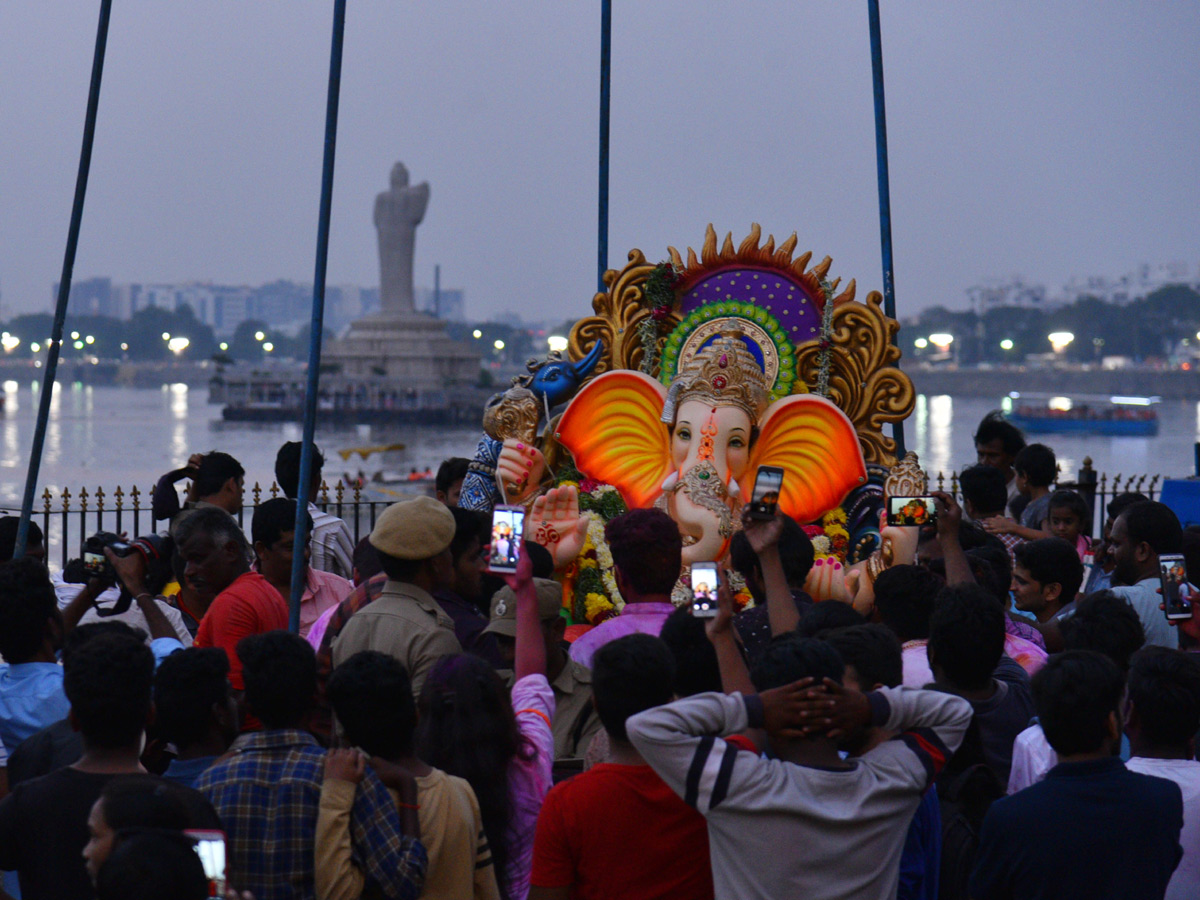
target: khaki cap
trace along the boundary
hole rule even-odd
[[[512,638],[516,637],[516,599],[513,590],[506,585],[493,596],[491,607],[489,625],[484,629],[484,633],[493,633]],[[551,579],[533,578],[533,582],[537,597],[539,619],[543,620],[554,619],[560,615],[562,607],[562,587],[558,582]]]
[[[381,552],[403,560],[421,560],[433,558],[449,548],[456,532],[455,517],[445,505],[430,497],[420,497],[389,505],[379,517],[369,537],[369,544]]]

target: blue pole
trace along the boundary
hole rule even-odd
[[[611,0],[602,0],[600,88],[598,216],[597,271],[597,290],[603,292],[605,288],[603,276],[608,267],[608,218],[609,196],[609,132],[611,53],[611,25],[612,13]]]
[[[289,632],[298,633],[301,601],[305,585],[306,551],[309,537],[307,520],[319,383],[326,277],[340,87],[346,0],[335,0],[326,112],[324,155],[317,241],[306,393],[294,539],[289,618]]]
[[[888,317],[895,319],[894,279],[886,121],[884,81],[879,10],[878,0],[868,0],[869,21],[873,78],[877,165],[883,280],[884,310]],[[893,423],[892,431],[898,457],[903,458],[905,451],[903,421]]]
[[[37,417],[13,558],[18,559],[23,556],[26,548],[48,421],[49,412],[59,359],[90,167],[112,0],[101,0],[82,144],[77,173],[77,179],[53,322],[44,370]]]

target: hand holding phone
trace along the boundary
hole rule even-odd
[[[693,615],[700,618],[711,618],[716,615],[718,607],[718,595],[719,583],[716,562],[694,562],[691,567],[692,609]]]
[[[491,540],[488,558],[488,567],[491,572],[502,574],[515,574],[520,560],[525,516],[524,511],[521,507],[509,506],[496,506],[493,512]]]
[[[919,527],[927,525],[935,525],[937,521],[937,510],[935,498],[929,494],[923,496],[889,497],[887,524],[890,527]]]
[[[1191,620],[1193,616],[1193,605],[1197,592],[1196,588],[1190,583],[1183,554],[1162,554],[1159,559],[1161,591],[1163,599],[1163,608],[1168,621],[1180,621]]]
[[[769,466],[760,466],[757,471],[753,492],[748,508],[748,516],[757,519],[773,519],[776,514],[785,470],[779,467]]]

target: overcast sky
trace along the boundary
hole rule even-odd
[[[898,304],[901,315],[934,303],[962,306],[964,288],[982,277],[1021,273],[1055,288],[1074,274],[1121,275],[1142,261],[1200,260],[1200,3],[1099,0],[909,0],[882,4]],[[517,0],[351,0],[348,14],[328,282],[376,286],[379,276],[371,206],[397,159],[433,188],[417,244],[417,284],[432,284],[433,264],[441,263],[443,287],[463,286],[473,319],[515,309],[536,319],[587,314],[595,280],[599,2]],[[619,268],[631,246],[662,260],[668,245],[699,247],[708,221],[740,239],[754,220],[781,239],[796,230],[801,248],[833,256],[832,276],[857,278],[861,295],[881,285],[869,40],[865,2],[614,0],[610,265]],[[75,275],[135,282],[312,280],[332,3],[312,0],[115,0],[90,186]],[[3,0],[0,4],[0,285],[5,313],[49,309],[67,232],[99,2],[88,0]]]

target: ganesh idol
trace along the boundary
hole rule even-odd
[[[490,402],[484,416],[484,432],[459,505],[487,510],[497,503],[519,504],[527,509],[526,535],[552,552],[571,621],[594,624],[623,605],[614,581],[603,525],[627,509],[658,506],[677,522],[684,537],[684,564],[725,559],[761,465],[784,470],[777,508],[808,531],[820,562],[805,587],[816,598],[848,601],[864,611],[871,607],[873,577],[889,565],[913,561],[916,529],[887,529],[880,516],[887,496],[924,494],[924,476],[911,453],[906,457],[885,429],[909,416],[916,399],[911,383],[898,367],[897,323],[883,312],[879,293],[857,302],[854,281],[829,280],[830,257],[809,268],[811,252],[794,256],[795,234],[778,246],[755,225],[739,246],[727,235],[721,247],[710,224],[701,252],[668,250],[669,260],[653,264],[638,250],[630,251],[627,266],[604,274],[605,289],[593,296],[593,315],[580,320],[570,332],[568,354],[528,363],[528,371]]]
[[[556,429],[556,438],[572,453],[577,467],[592,478],[613,485],[631,507],[658,506],[677,522],[684,538],[684,563],[723,559],[740,520],[741,505],[750,496],[759,466],[778,466],[785,472],[779,498],[779,510],[801,522],[815,520],[840,503],[851,490],[867,482],[867,472],[853,424],[832,402],[812,394],[789,394],[773,398],[771,383],[742,332],[732,330],[717,335],[682,364],[668,387],[639,371],[619,370],[600,375],[585,386],[567,408]]]

